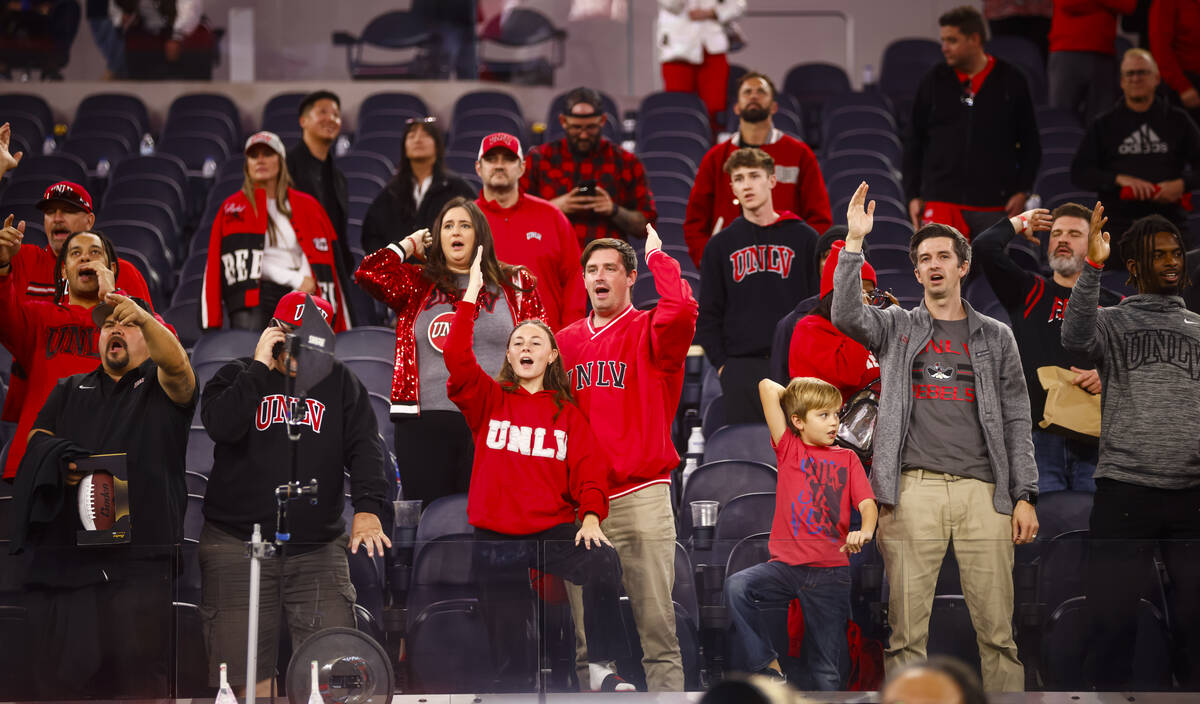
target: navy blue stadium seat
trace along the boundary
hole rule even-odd
[[[382,360],[390,363],[394,359],[396,343],[396,336],[393,329],[380,326],[360,326],[337,334],[336,340],[335,355],[343,361],[362,358]]]
[[[875,216],[908,221],[908,208],[901,202],[893,197],[881,195],[871,192],[870,199],[876,202]],[[845,196],[834,201],[831,207],[834,224],[845,225],[847,220],[848,207],[852,196]]]
[[[146,220],[122,219],[106,217],[97,219],[96,227],[102,230],[115,246],[132,248],[141,251],[169,285],[173,285],[176,256],[174,252],[173,241],[176,233],[164,234],[158,226]]]
[[[652,194],[656,197],[667,196],[687,199],[690,194],[694,179],[677,173],[667,172],[652,172],[647,174],[647,183]]]
[[[1069,192],[1076,192],[1082,190],[1074,184],[1071,178],[1070,167],[1044,170],[1037,177],[1034,188],[1035,192],[1041,194],[1044,199],[1051,198]]]
[[[190,93],[178,96],[168,108],[167,119],[168,124],[176,117],[187,114],[218,113],[227,117],[234,130],[234,135],[240,135],[242,131],[240,113],[234,101],[226,95],[217,93]]]
[[[54,125],[53,114],[47,101],[40,95],[29,93],[8,92],[0,94],[0,109],[6,114],[13,113],[24,114],[36,120],[43,135],[49,134],[52,130]]]
[[[213,449],[215,445],[203,427],[191,427],[189,433],[185,470],[206,476],[210,475],[213,462]]]
[[[1035,106],[1035,118],[1039,130],[1057,127],[1081,128],[1079,119],[1074,111],[1064,109],[1046,105]]]
[[[355,153],[373,153],[383,156],[394,164],[399,162],[404,156],[404,136],[401,125],[393,132],[383,132],[371,134],[356,141],[354,147]]]
[[[675,152],[699,164],[705,154],[711,146],[711,140],[705,137],[692,132],[678,131],[660,131],[653,134],[637,145],[637,151],[658,152]]]
[[[43,190],[54,182],[65,180],[86,185],[88,177],[87,164],[76,155],[64,153],[57,153],[49,155],[27,154],[23,158],[17,171],[11,173],[11,177],[24,181],[37,181]]]
[[[408,110],[389,110],[379,109],[369,113],[360,112],[356,126],[356,136],[360,139],[375,133],[383,132],[387,133],[405,130],[409,120],[419,120],[425,117]]]
[[[207,486],[208,476],[204,474],[187,470],[185,473],[185,482],[188,494],[202,497],[206,494]]]
[[[121,245],[113,241],[118,257],[131,264],[141,273],[151,297],[151,303],[155,310],[162,310],[166,305],[166,299],[165,295],[171,284],[172,273],[169,266],[164,259],[154,254],[154,249],[150,246],[149,255],[141,250],[131,246]]]
[[[693,179],[699,165],[690,158],[676,152],[639,152],[637,156],[641,162],[647,174],[654,172],[673,172]]]
[[[796,98],[807,112],[819,117],[823,107],[831,97],[853,92],[848,76],[842,67],[826,63],[815,62],[795,65],[788,71],[780,91]]]
[[[472,529],[468,521],[467,506],[469,496],[465,493],[444,496],[434,500],[425,507],[420,517],[415,539],[418,546],[444,536],[457,534],[470,533]]]
[[[1058,605],[1050,615],[1042,630],[1039,665],[1039,676],[1047,690],[1083,691],[1094,686],[1085,675],[1083,664],[1089,647],[1090,619],[1085,596],[1077,596]],[[1129,691],[1158,691],[1171,689],[1171,638],[1165,616],[1161,610],[1149,601],[1142,599],[1138,602],[1134,655]]]
[[[285,92],[271,97],[264,106],[261,116],[262,129],[271,129],[265,125],[275,120],[286,120],[288,125],[293,127],[298,125],[298,112],[300,103],[308,94],[303,92]]]
[[[821,168],[822,174],[830,178],[842,173],[868,171],[875,170],[883,172],[895,172],[894,165],[885,157],[877,152],[863,149],[850,149],[848,150],[829,153],[821,160]]]
[[[68,138],[99,135],[115,137],[121,141],[126,151],[130,151],[141,142],[142,136],[137,120],[129,114],[122,112],[96,110],[81,114],[71,123],[68,133]]]
[[[910,258],[908,243],[884,242],[872,242],[869,261],[876,270],[911,271],[914,267]]]
[[[227,144],[218,138],[206,133],[182,132],[165,137],[159,144],[157,150],[180,158],[188,168],[190,178],[199,175],[191,172],[200,172],[206,161],[210,159],[216,164],[221,164],[228,158],[230,152]]]
[[[258,340],[261,335],[261,331],[229,329],[215,329],[206,331],[197,342],[193,350],[192,361],[194,366],[207,362],[225,362],[238,358],[252,356]]]
[[[200,324],[200,304],[198,299],[190,299],[171,303],[173,304],[161,313],[163,318],[175,328],[181,342],[185,348],[192,348],[203,333]]]
[[[165,176],[149,174],[123,177],[119,180],[111,180],[104,194],[104,209],[113,204],[130,200],[148,200],[161,204],[177,219],[182,219],[186,214],[187,203],[183,189],[179,183],[172,178]]]
[[[899,135],[899,131],[893,116],[881,108],[873,106],[858,105],[856,106],[846,106],[826,111],[822,119],[821,127],[823,144],[830,142],[840,133],[855,130],[880,130]]]
[[[679,131],[692,132],[706,139],[711,137],[712,130],[707,114],[698,111],[691,107],[659,107],[639,114],[636,130],[636,141],[641,142],[660,132],[674,132]]]
[[[519,116],[523,115],[520,105],[512,95],[506,92],[491,90],[478,90],[465,93],[456,100],[453,110],[452,125],[456,124],[460,115],[468,111],[482,109],[503,110]]]
[[[353,79],[449,79],[450,67],[442,45],[438,23],[425,15],[403,11],[392,11],[376,16],[363,29],[361,35],[356,36],[344,31],[335,31],[332,36],[333,45],[345,47],[348,71]],[[396,50],[416,53],[400,59],[394,55],[385,60],[379,58],[386,51]],[[364,53],[368,46],[371,50],[371,60],[364,60]]]
[[[360,118],[366,115],[380,110],[393,111],[403,111],[419,117],[424,117],[432,114],[424,100],[416,94],[404,92],[378,92],[366,97],[360,106],[358,114]]]
[[[882,156],[896,169],[900,169],[902,165],[903,147],[899,139],[892,131],[872,128],[840,131],[830,137],[830,141],[823,147],[827,154],[834,154],[840,151],[851,150],[864,150],[874,152]]]
[[[730,552],[726,565],[726,576],[731,575],[758,564],[769,561],[770,555],[768,546],[769,536],[769,530],[745,537],[736,544]]]
[[[885,48],[881,63],[879,83],[879,90],[893,100],[900,121],[907,121],[914,95],[920,82],[931,68],[945,60],[938,42],[928,39],[900,39],[892,42]]]
[[[136,121],[139,129],[144,134],[150,131],[150,123],[148,111],[140,97],[131,94],[113,93],[96,93],[83,98],[76,111],[76,118],[87,113],[95,111],[120,112],[128,115]]]
[[[164,127],[162,135],[164,139],[180,134],[208,134],[218,139],[224,143],[230,153],[237,153],[241,147],[241,134],[239,126],[231,120],[226,114],[216,111],[195,111],[174,114],[169,117]]]
[[[149,155],[131,155],[115,165],[110,173],[110,182],[114,184],[127,178],[142,176],[159,176],[168,178],[178,184],[182,190],[187,187],[187,167],[182,160],[171,154],[159,152]],[[23,163],[21,167],[22,172],[27,165]]]
[[[527,129],[523,118],[520,113],[502,108],[473,108],[456,112],[451,130],[455,137],[461,134],[476,133],[483,135],[499,132],[505,132],[513,135],[523,142],[528,140]]]
[[[744,494],[762,492],[775,492],[778,472],[770,465],[755,461],[721,460],[714,462],[707,462],[696,469],[689,478],[684,488],[677,517],[677,531],[678,539],[685,542],[692,536],[693,528],[690,502],[700,500],[715,500],[721,508],[736,497]]]
[[[706,463],[722,460],[751,460],[774,466],[778,460],[771,443],[770,433],[765,423],[740,423],[721,427],[707,437],[704,450],[704,459]]]
[[[41,153],[46,133],[37,119],[25,113],[14,112],[0,102],[0,124],[9,123],[11,131],[10,146],[10,153],[23,152],[27,156]]]
[[[989,54],[1016,66],[1026,78],[1034,105],[1045,105],[1048,99],[1048,83],[1043,56],[1038,47],[1026,37],[1014,35],[998,35],[993,37],[986,43],[986,50]]]
[[[368,391],[370,405],[376,418],[377,430],[383,439],[388,450],[393,456],[396,452],[394,427],[390,417],[390,402],[387,395]]]
[[[775,492],[752,492],[735,497],[721,508],[714,533],[714,564],[724,564],[734,546],[743,539],[751,535],[770,531],[773,523],[776,498]]]
[[[851,197],[861,182],[865,180],[869,184],[868,199],[884,196],[889,197],[901,203],[907,202],[901,187],[894,175],[874,170],[870,172],[859,172],[853,171],[832,175],[826,178],[826,186],[831,202],[837,202]]]
[[[122,139],[111,135],[89,135],[69,138],[60,146],[60,152],[77,156],[88,166],[89,180],[86,184],[93,193],[99,192],[101,183],[106,182],[106,169],[100,165],[105,162],[111,167],[130,154],[129,150]]]
[[[385,182],[390,181],[394,174],[395,169],[391,160],[378,154],[369,152],[360,152],[352,149],[347,154],[336,159],[336,165],[348,176],[352,174],[369,174],[384,179]]]

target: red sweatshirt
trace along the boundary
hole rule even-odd
[[[99,330],[92,321],[90,309],[75,305],[60,305],[44,301],[23,300],[18,294],[13,275],[0,276],[0,342],[11,351],[14,360],[28,372],[28,385],[3,473],[4,478],[13,478],[25,450],[27,436],[48,395],[60,378],[95,370],[99,363],[98,342]]]
[[[873,354],[860,344],[837,329],[830,321],[819,315],[808,315],[797,321],[791,340],[789,354],[789,376],[793,378],[802,376],[819,378],[837,387],[841,393],[844,404],[855,393],[880,378],[879,365]]]
[[[699,307],[688,284],[682,277],[678,262],[660,250],[652,250],[645,255],[660,299],[654,310],[642,312],[631,306],[600,329],[594,326],[591,315],[559,331],[557,339],[576,398],[612,458],[613,472],[608,479],[610,498],[616,498],[656,483],[669,483],[671,472],[680,460],[670,438],[670,428],[678,406],[683,380],[685,359],[695,333]]]
[[[545,320],[552,330],[558,330],[567,324],[583,317],[586,311],[587,296],[584,288],[578,240],[570,223],[561,211],[544,199],[521,193],[515,205],[506,209],[482,196],[476,201],[487,218],[492,231],[497,259],[507,263],[526,266],[536,277],[538,293],[545,309]]]
[[[775,160],[777,183],[772,190],[773,207],[777,212],[792,211],[820,234],[832,225],[830,201],[817,159],[810,148],[803,142],[774,128],[768,143],[759,146]],[[725,162],[732,153],[743,146],[739,133],[731,139],[714,146],[705,154],[697,172],[686,210],[684,236],[692,259],[699,267],[705,246],[712,236],[742,214],[741,208],[734,197],[729,177],[723,170]]]
[[[57,276],[55,269],[57,258],[49,246],[26,245],[22,245],[17,255],[12,258],[10,274],[19,301],[43,301],[52,302]],[[143,276],[133,264],[118,257],[116,287],[125,291],[128,295],[141,298],[149,303],[153,303]],[[3,413],[0,421],[17,422],[26,396],[28,383],[26,378],[14,373],[10,378],[10,385],[5,398]]]
[[[1118,15],[1132,13],[1136,8],[1138,0],[1054,0],[1051,28],[1049,35],[1049,52],[1067,51],[1090,52],[1112,56],[1115,52],[1114,44],[1116,35]]]
[[[510,535],[527,535],[572,522],[590,512],[603,520],[608,513],[605,481],[609,464],[584,414],[574,405],[566,402],[560,410],[554,400],[554,392],[546,390],[531,394],[520,387],[504,388],[477,364],[472,345],[476,304],[459,301],[443,355],[449,373],[448,396],[460,408],[474,436],[475,449],[468,503],[468,519],[472,526]]]
[[[1157,0],[1151,4],[1149,16],[1149,31],[1150,47],[1164,81],[1179,94],[1193,87],[1184,72],[1200,73],[1200,4],[1192,0]]]

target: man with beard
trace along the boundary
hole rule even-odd
[[[63,377],[92,370],[96,365],[98,332],[89,311],[103,300],[104,295],[115,290],[115,251],[109,241],[97,232],[85,231],[72,234],[63,242],[57,261],[59,276],[67,281],[67,299],[65,304],[22,298],[10,266],[3,258],[20,239],[9,229],[0,230],[0,341],[11,353],[15,362],[28,372],[28,384],[24,401],[18,415],[18,424],[4,468],[4,478],[14,477],[23,454],[27,437],[36,416],[57,380]]]
[[[570,224],[562,212],[544,199],[520,192],[519,180],[525,169],[519,140],[511,134],[495,133],[482,139],[475,169],[482,182],[481,195],[476,201],[491,226],[497,258],[510,264],[527,266],[537,279],[537,290],[546,311],[545,321],[555,331],[584,316],[587,297],[584,288],[579,246]]]
[[[832,225],[830,201],[817,159],[812,151],[804,142],[775,128],[771,116],[778,111],[775,86],[767,76],[751,71],[739,79],[734,111],[739,117],[739,131],[730,139],[711,148],[701,161],[689,198],[684,225],[684,235],[692,259],[698,267],[709,239],[743,213],[723,168],[730,155],[739,148],[758,147],[774,159],[776,183],[770,194],[776,210],[793,212],[820,234]]]
[[[1008,313],[1017,342],[1029,394],[1033,425],[1033,439],[1038,470],[1039,493],[1064,490],[1095,491],[1093,476],[1097,459],[1098,445],[1096,440],[1075,434],[1068,435],[1038,426],[1043,417],[1046,394],[1038,378],[1038,368],[1048,366],[1068,368],[1075,373],[1073,383],[1092,394],[1101,393],[1100,377],[1093,364],[1081,355],[1067,352],[1061,343],[1061,330],[1064,311],[1072,290],[1084,267],[1091,209],[1069,202],[1051,212],[1044,209],[1031,210],[996,224],[977,237],[973,247],[975,256],[995,294]],[[1018,234],[1040,247],[1040,242],[1034,232],[1050,228],[1046,255],[1054,276],[1048,279],[1038,273],[1024,269],[1007,255],[1006,246]],[[1100,289],[1099,302],[1101,306],[1115,305],[1122,296],[1106,289]]]
[[[172,611],[174,547],[182,541],[187,498],[184,471],[189,428],[198,396],[195,375],[182,344],[145,301],[110,292],[84,313],[99,329],[100,365],[92,357],[87,370],[57,381],[37,416],[17,482],[14,503],[27,494],[24,487],[55,485],[64,493],[61,511],[28,529],[31,564],[24,582],[29,631],[22,644],[32,652],[32,680],[40,698],[64,699],[168,696],[173,654]],[[81,527],[74,486],[81,477],[74,462],[85,455],[125,454],[130,522],[130,544],[76,547],[76,530]],[[77,235],[67,246],[73,252],[77,243],[96,235]]]
[[[580,86],[567,94],[564,111],[559,120],[566,133],[565,138],[538,146],[527,154],[525,172],[521,179],[520,190],[548,200],[562,211],[572,224],[581,247],[593,240],[608,237],[622,239],[644,236],[646,225],[654,223],[657,216],[641,162],[631,153],[600,135],[606,120],[601,97],[592,89]]]
[[[1200,689],[1200,566],[1200,453],[1196,448],[1200,430],[1200,367],[1200,314],[1186,310],[1179,294],[1189,286],[1187,260],[1180,232],[1165,218],[1153,215],[1134,221],[1123,240],[1126,269],[1138,293],[1109,308],[1098,308],[1100,273],[1112,249],[1099,202],[1090,221],[1087,261],[1068,302],[1062,328],[1063,347],[1096,361],[1104,387],[1099,459],[1095,474],[1096,490],[1089,523],[1090,554],[1087,566],[1087,607],[1092,616],[1082,680],[1101,691],[1124,690],[1131,686],[1140,597],[1149,584],[1157,551],[1170,577],[1168,592],[1177,678],[1183,691]]]

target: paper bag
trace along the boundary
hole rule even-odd
[[[1038,424],[1040,428],[1069,435],[1099,437],[1101,426],[1101,396],[1092,394],[1072,383],[1077,374],[1065,368],[1054,366],[1044,366],[1037,369],[1039,381],[1047,393],[1043,419]]]

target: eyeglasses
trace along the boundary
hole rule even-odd
[[[1150,77],[1153,73],[1153,71],[1149,69],[1135,69],[1121,72],[1121,77],[1127,79]]]
[[[870,293],[864,295],[869,305],[881,308],[886,308],[893,304],[893,295],[889,289],[877,288]]]

